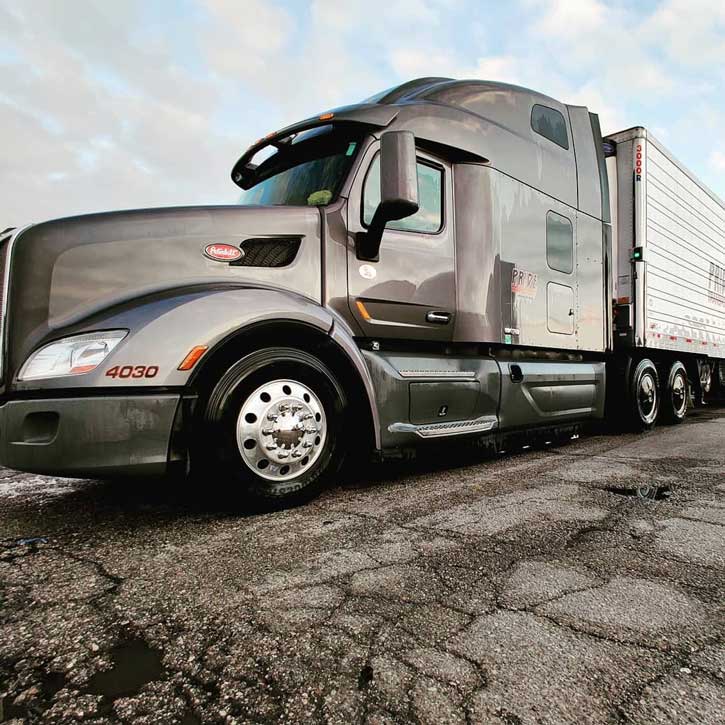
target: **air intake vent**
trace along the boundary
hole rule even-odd
[[[301,243],[301,237],[277,237],[275,238],[254,238],[246,239],[241,246],[245,256],[231,264],[234,266],[269,267],[283,267],[288,265],[295,259]]]

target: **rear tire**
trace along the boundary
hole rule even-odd
[[[306,352],[291,348],[266,348],[249,354],[230,367],[219,379],[201,408],[198,440],[202,441],[195,457],[197,466],[212,468],[222,475],[224,484],[233,487],[249,504],[266,508],[298,505],[318,495],[342,465],[345,445],[344,416],[347,404],[343,390],[333,373],[323,362]]]
[[[680,361],[674,361],[669,369],[666,382],[663,387],[662,396],[661,414],[664,421],[675,424],[683,422],[686,416],[689,394],[689,386],[687,374],[685,367]]]
[[[651,430],[655,425],[660,405],[660,396],[659,377],[654,363],[648,359],[643,359],[633,364],[629,379],[628,412],[629,422],[634,430],[641,431]]]

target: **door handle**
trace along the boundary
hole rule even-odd
[[[429,311],[426,315],[426,321],[430,323],[437,324],[448,324],[451,319],[451,313],[446,312],[434,311]]]
[[[510,367],[510,376],[513,383],[519,383],[523,381],[524,377],[523,371],[519,365],[513,364]]]

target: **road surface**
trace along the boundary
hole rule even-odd
[[[436,723],[724,723],[725,717],[725,409],[697,411],[686,424],[643,435],[590,435],[558,447],[488,456],[457,447],[413,463],[385,464],[351,475],[317,501],[298,509],[268,514],[243,514],[236,499],[210,487],[192,492],[155,483],[112,483],[56,480],[0,470],[0,721],[169,723],[232,722]],[[634,494],[648,486],[649,500]]]

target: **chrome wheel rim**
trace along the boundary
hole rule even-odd
[[[656,382],[653,375],[649,372],[645,372],[640,378],[638,388],[637,401],[641,418],[644,423],[648,424],[654,421],[657,413],[657,389]]]
[[[257,475],[269,481],[289,481],[299,476],[311,467],[321,454],[327,437],[326,415],[321,401],[311,388],[297,381],[286,379],[267,382],[255,390],[245,401],[238,416],[236,430],[237,445],[244,463]]]
[[[685,411],[687,400],[687,387],[686,380],[683,374],[677,373],[674,378],[671,391],[673,408],[677,415],[682,415]]]

